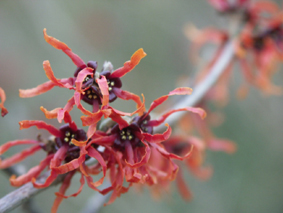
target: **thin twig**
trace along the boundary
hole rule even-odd
[[[203,81],[198,84],[194,89],[193,87],[193,93],[189,96],[187,96],[173,106],[172,109],[175,109],[182,108],[190,106],[192,107],[197,105],[202,99],[209,90],[215,83],[221,75],[224,72],[228,65],[230,63],[234,56],[234,44],[233,40],[230,40],[224,47],[221,54],[218,59],[212,67],[209,73]],[[167,118],[166,121],[169,125],[172,125],[182,117],[186,112],[182,111],[184,112],[179,112]],[[155,131],[159,132],[163,130],[164,126],[159,125],[161,126],[155,127]]]
[[[30,199],[33,196],[43,191],[48,188],[43,188],[37,189],[39,188],[34,188],[32,183],[30,182],[26,184],[8,194],[2,198],[0,200],[0,211],[1,213],[5,213],[10,211],[14,209]],[[47,172],[39,178],[38,177],[37,182],[42,183],[44,183],[47,177],[49,176],[50,172]],[[64,179],[64,175],[61,175],[53,182],[51,186],[53,186],[59,183]]]
[[[26,172],[26,168],[21,164],[17,164],[19,165],[14,165],[10,167],[6,168],[2,170],[4,173],[10,177],[12,175],[20,176]],[[30,199],[22,205],[22,211],[26,213],[37,213],[41,212],[36,208],[34,201],[33,203],[33,199]],[[1,156],[1,160],[3,160],[5,158]]]

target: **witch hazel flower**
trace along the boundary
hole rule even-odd
[[[207,118],[205,120],[201,120],[197,114],[185,114],[179,122],[178,128],[176,132],[172,134],[169,138],[162,143],[167,152],[180,156],[184,156],[191,148],[190,158],[186,158],[182,161],[178,161],[174,160],[179,169],[176,175],[176,184],[179,192],[183,199],[190,200],[193,195],[188,185],[184,179],[183,175],[186,170],[195,177],[200,180],[207,180],[213,175],[213,168],[209,165],[205,165],[205,155],[208,150],[215,151],[221,151],[230,154],[234,153],[236,150],[236,145],[232,141],[215,137],[211,131],[207,123],[214,120],[211,117],[212,113],[209,113]],[[169,193],[171,184],[169,180],[159,175],[156,185],[150,187],[153,196],[159,198],[164,192],[165,189]],[[160,170],[164,172],[170,170],[170,166],[168,165],[168,161],[161,156],[160,153],[154,152],[149,159],[149,164],[155,168],[161,168]],[[198,106],[204,108],[205,106],[203,100]]]
[[[213,172],[212,167],[208,166],[204,166],[205,154],[205,145],[204,141],[194,136],[189,135],[187,136],[185,135],[175,134],[170,136],[170,138],[162,143],[166,150],[167,151],[174,154],[179,156],[183,156],[190,151],[191,153],[189,158],[186,158],[182,161],[175,161],[179,169],[176,175],[176,183],[178,190],[184,200],[189,200],[192,198],[192,193],[184,179],[183,174],[186,169],[196,177],[201,180],[206,180],[211,177]],[[150,187],[153,196],[157,198],[161,197],[164,191],[170,192],[171,181],[163,176],[171,170],[169,162],[159,153],[155,151],[151,156],[149,160],[149,164],[154,168],[160,168],[160,171],[164,171],[164,175],[160,175],[156,184]]]
[[[106,131],[108,137],[112,137],[112,145],[106,147],[109,152],[116,153],[114,157],[111,157],[111,163],[120,165],[113,171],[110,168],[110,176],[113,177],[119,174],[119,184],[115,178],[111,179],[112,186],[102,191],[103,194],[107,193],[111,190],[113,190],[112,198],[110,200],[111,203],[122,193],[124,193],[129,188],[122,186],[124,177],[128,183],[136,183],[141,183],[151,185],[157,183],[158,178],[157,176],[161,175],[172,181],[176,176],[179,167],[171,160],[173,159],[182,160],[190,156],[190,151],[183,157],[167,152],[163,145],[161,143],[169,138],[172,130],[170,126],[166,123],[167,129],[162,133],[158,133],[154,134],[154,127],[161,125],[165,121],[167,117],[176,112],[183,111],[193,112],[204,118],[205,116],[205,111],[199,108],[187,107],[171,110],[164,114],[158,119],[151,119],[150,114],[154,109],[168,99],[169,96],[178,95],[186,95],[191,94],[192,89],[183,87],[184,88],[178,88],[163,96],[153,101],[148,111],[142,108],[138,108],[138,115],[132,117],[130,121],[123,119],[122,116],[128,115],[122,112],[113,111],[112,119],[114,119],[116,123],[114,126]],[[153,150],[159,152],[162,156],[168,160],[171,168],[164,176],[165,172],[150,166],[148,162]],[[82,118],[83,124],[91,124],[92,116],[84,116]],[[74,143],[79,146],[81,143]]]
[[[18,177],[12,176],[10,179],[11,185],[16,186],[20,186],[28,182],[33,181],[35,186],[41,187],[46,187],[50,185],[56,178],[60,174],[68,172],[65,166],[59,168],[60,164],[64,161],[68,163],[75,159],[79,158],[80,154],[80,148],[75,146],[71,143],[71,139],[84,140],[86,139],[86,134],[83,129],[78,129],[75,123],[71,119],[71,117],[67,114],[65,117],[66,124],[58,129],[53,126],[48,124],[43,121],[35,120],[29,120],[19,121],[20,129],[28,128],[34,126],[40,129],[44,129],[48,131],[52,136],[47,142],[43,142],[39,137],[38,140],[19,140],[11,141],[6,143],[0,147],[0,155],[4,154],[6,151],[12,147],[19,145],[29,144],[33,145],[32,147],[24,150],[20,153],[16,154],[13,156],[2,161],[1,160],[0,168],[6,168],[11,166],[23,160],[27,157],[31,155],[40,150],[44,150],[47,154],[47,156],[38,166],[34,167],[26,174],[22,175]],[[42,185],[35,183],[35,178],[37,178],[40,174],[48,165],[51,169],[56,168],[50,175],[47,179],[46,183]],[[63,170],[60,168],[64,168]]]
[[[221,54],[226,43],[229,38],[229,34],[225,30],[221,30],[209,27],[201,30],[190,24],[185,27],[184,32],[187,38],[193,42],[189,51],[190,58],[198,67],[201,63],[200,71],[196,74],[194,82],[195,85],[199,84],[200,82],[204,80],[211,70],[212,67],[216,62]],[[212,99],[220,105],[224,105],[228,102],[229,96],[228,89],[230,82],[232,67],[235,59],[232,59],[221,76],[218,79],[216,84],[209,90],[205,96],[205,99]],[[217,46],[215,50],[213,50],[213,56],[209,57],[202,56],[202,50],[206,48],[209,45]]]
[[[97,66],[97,61],[89,61],[87,64],[77,55],[64,43],[46,34],[46,29],[44,29],[44,37],[47,42],[55,48],[61,50],[70,57],[70,58],[77,67],[76,71],[74,73],[74,77],[63,79],[58,79],[55,77],[50,65],[49,61],[44,61],[43,66],[49,81],[32,89],[24,90],[20,90],[20,97],[26,98],[41,94],[51,89],[55,86],[57,86],[75,90],[74,96],[70,99],[68,101],[64,108],[58,113],[58,119],[60,123],[63,119],[64,111],[70,112],[75,104],[85,114],[92,114],[81,105],[81,100],[93,106],[92,113],[94,113],[99,110],[102,103],[102,88],[99,87],[97,80],[103,78],[107,81],[109,93],[109,102],[113,102],[118,97],[124,100],[134,100],[139,106],[141,103],[140,97],[136,95],[121,89],[122,85],[120,78],[133,69],[140,61],[147,54],[141,49],[137,50],[132,56],[130,61],[125,62],[124,66],[113,71],[113,66],[108,61],[105,65],[101,73],[96,72]]]
[[[244,20],[245,24],[243,30],[238,37],[234,40],[235,52],[235,56],[231,61],[213,89],[207,94],[210,95],[211,91],[216,91],[217,94],[221,94],[223,101],[227,100],[228,95],[226,89],[229,84],[229,80],[231,77],[231,68],[234,63],[239,63],[244,80],[238,91],[238,95],[241,99],[246,96],[250,85],[254,86],[259,89],[265,94],[273,94],[275,95],[282,94],[282,89],[272,83],[272,78],[276,70],[278,63],[282,61],[282,30],[281,28],[283,15],[277,5],[271,2],[260,1],[249,4],[245,12],[249,18]],[[205,66],[197,77],[199,79],[203,79],[207,74],[211,67],[219,57],[229,36],[228,32],[211,28],[208,28],[200,31],[188,26],[185,32],[188,38],[192,40],[193,44],[191,53],[196,59],[195,52],[200,50],[205,45],[208,43],[212,43],[217,45],[217,49],[209,63]]]
[[[189,138],[193,134],[200,140],[201,140],[205,147],[205,150],[217,151],[224,152],[228,154],[234,154],[237,149],[237,145],[233,141],[226,139],[216,137],[210,127],[220,125],[222,119],[220,115],[209,110],[207,106],[208,102],[210,103],[213,100],[209,99],[204,99],[197,105],[209,113],[205,120],[199,119],[199,117],[192,114],[187,114],[183,116],[180,120],[178,124],[180,131],[180,135]]]
[[[0,101],[1,116],[4,117],[8,112],[8,110],[4,107],[4,103],[6,100],[6,96],[4,91],[0,86],[0,93],[1,103]]]
[[[86,150],[86,146],[76,146],[71,142],[74,140],[79,141],[83,141],[87,139],[86,132],[82,129],[77,128],[77,126],[71,118],[67,111],[64,120],[65,124],[58,129],[53,126],[48,124],[43,121],[33,120],[26,120],[19,122],[21,129],[29,128],[33,126],[38,127],[36,128],[47,130],[52,135],[46,143],[39,138],[36,140],[30,140],[30,139],[10,141],[0,146],[0,156],[13,147],[20,145],[31,145],[31,147],[23,150],[19,153],[0,161],[0,169],[7,168],[22,161],[28,157],[41,150],[45,151],[47,155],[39,164],[30,169],[27,173],[17,177],[13,174],[10,179],[11,185],[17,187],[29,182],[33,183],[34,187],[39,188],[45,188],[51,185],[58,176],[62,174],[67,174],[64,179],[61,188],[56,194],[56,198],[52,208],[52,213],[56,212],[59,205],[64,198],[77,196],[80,193],[85,182],[84,177],[85,179],[84,171],[85,161],[94,157],[103,167],[103,177],[98,181],[92,184],[92,188],[98,191],[95,187],[99,186],[103,181],[106,171],[106,165],[102,157],[94,148]],[[70,180],[78,170],[81,174],[81,180],[80,178],[81,185],[77,192],[68,196],[65,196],[65,192],[70,184]],[[50,171],[49,175],[46,179],[44,183],[39,183],[35,180],[46,168]]]

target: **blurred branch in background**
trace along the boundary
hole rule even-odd
[[[3,213],[8,212],[23,204],[28,201],[31,198],[37,194],[45,190],[47,188],[40,188],[42,189],[34,188],[32,183],[30,182],[24,185],[0,199],[0,212]],[[40,183],[44,183],[50,172],[47,172],[39,178],[36,180]],[[64,179],[65,175],[62,175],[56,179],[53,183],[52,186],[53,186],[59,183]],[[32,209],[34,207],[28,207]],[[27,208],[27,206],[24,207]]]
[[[19,176],[25,173],[26,172],[26,168],[21,164],[17,164],[19,165],[16,165],[3,169],[4,173],[8,175],[6,176],[10,176],[9,177],[13,175]],[[22,204],[22,208],[23,212],[30,213],[38,213],[40,212],[37,207],[36,207],[32,198],[31,198]],[[3,160],[3,157],[1,157],[1,160]],[[8,208],[7,211],[9,211]],[[4,211],[6,211],[5,209]]]

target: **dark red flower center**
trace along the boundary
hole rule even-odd
[[[77,68],[74,74],[74,77],[77,77],[78,73],[82,70],[87,67],[89,67],[93,69],[93,72],[94,74],[97,68],[97,62],[95,61],[89,61],[87,64],[81,67],[77,67]]]
[[[253,40],[253,48],[258,51],[261,51],[264,47],[264,38],[262,37],[255,37]]]
[[[150,116],[148,115],[147,117],[141,116],[137,116],[133,118],[129,126],[120,130],[118,125],[117,124],[113,127],[111,132],[112,134],[116,134],[117,136],[116,140],[114,142],[114,147],[117,149],[124,150],[126,142],[130,142],[133,148],[138,147],[144,146],[144,145],[141,141],[142,133],[147,133],[152,134],[153,132],[153,127],[149,125]]]
[[[87,90],[86,90],[84,94],[81,95],[82,100],[89,104],[93,105],[94,102],[98,102],[99,105],[101,105],[100,92],[99,88],[95,85],[90,86]]]
[[[111,72],[109,70],[105,70],[100,73],[100,76],[105,76],[106,80],[107,79],[109,94],[109,102],[113,102],[117,97],[114,91],[114,88],[120,88],[122,87],[122,83],[120,79],[121,78],[111,78]]]
[[[115,127],[115,130],[117,137],[114,142],[114,147],[119,150],[124,150],[126,142],[130,142],[133,148],[137,146],[141,146],[142,144],[139,137],[138,137],[140,132],[139,128],[134,125],[131,125],[127,127],[121,130],[120,131],[118,127],[119,126]]]
[[[69,125],[70,124],[66,124],[60,127],[60,131],[62,132],[62,136],[60,137],[56,137],[55,140],[55,153],[60,147],[64,146],[68,146],[68,149],[67,154],[65,158],[65,162],[68,162],[79,157],[80,153],[80,148],[72,144],[71,140],[74,139],[78,140],[79,141],[83,141],[87,139],[87,137],[85,131],[82,129],[73,130]]]

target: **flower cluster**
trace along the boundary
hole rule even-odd
[[[271,94],[275,95],[282,94],[282,89],[272,83],[272,77],[276,70],[278,63],[282,61],[282,40],[283,36],[282,32],[282,13],[276,4],[268,1],[258,1],[254,2],[248,1],[233,1],[234,3],[224,0],[211,0],[210,3],[219,11],[229,14],[237,12],[241,12],[243,17],[243,28],[235,40],[235,56],[234,58],[227,67],[227,71],[220,79],[216,87],[219,87],[217,94],[223,94],[222,98],[226,100],[228,95],[224,92],[228,89],[222,89],[228,86],[230,77],[230,73],[233,63],[239,63],[240,69],[241,72],[245,81],[239,89],[238,94],[241,97],[245,97],[248,91],[249,85],[254,86],[266,94]],[[197,76],[201,80],[207,73],[218,58],[223,49],[226,42],[232,35],[227,31],[213,28],[208,28],[200,31],[190,26],[186,30],[186,35],[193,43],[192,54],[195,62],[197,53],[205,44],[210,43],[217,45],[217,50],[208,64],[204,67],[202,72]]]
[[[7,168],[23,160],[38,151],[44,151],[46,155],[39,164],[32,168],[27,173],[17,177],[13,175],[10,179],[12,186],[20,186],[31,181],[36,188],[44,188],[50,186],[59,175],[65,175],[63,182],[58,192],[51,211],[56,212],[62,200],[71,196],[76,196],[80,193],[85,182],[90,188],[103,194],[112,193],[108,204],[113,202],[117,197],[126,192],[135,183],[152,186],[156,186],[171,182],[176,178],[184,182],[179,173],[179,165],[175,162],[185,160],[196,173],[202,162],[196,164],[192,161],[199,157],[189,158],[193,156],[199,156],[203,150],[195,141],[192,136],[188,138],[171,136],[172,129],[168,124],[164,124],[164,133],[154,132],[155,127],[162,126],[168,116],[181,111],[190,112],[203,119],[207,115],[203,109],[196,107],[187,107],[169,110],[158,118],[152,118],[152,111],[166,101],[170,96],[191,94],[192,89],[187,87],[180,87],[153,101],[147,111],[145,107],[145,99],[141,100],[139,96],[121,89],[122,85],[121,77],[131,71],[146,55],[142,49],[137,50],[129,61],[125,62],[123,67],[114,70],[111,62],[105,62],[101,72],[97,72],[97,62],[93,61],[86,63],[64,43],[48,35],[44,28],[44,37],[47,43],[60,50],[70,57],[76,67],[73,77],[59,79],[55,77],[49,61],[44,61],[43,65],[48,81],[34,88],[20,91],[20,97],[27,98],[42,94],[56,86],[75,91],[64,107],[49,111],[43,107],[39,107],[48,119],[57,118],[60,123],[64,120],[64,124],[59,129],[42,121],[34,120],[26,120],[19,122],[21,129],[33,127],[46,130],[52,135],[46,141],[38,137],[36,141],[30,139],[10,141],[0,147],[0,156],[14,146],[23,145],[32,146],[0,162],[0,168]],[[133,100],[136,104],[136,109],[132,112],[122,112],[109,105],[118,98],[125,100]],[[72,178],[76,172],[81,173],[80,186],[78,191],[68,196],[64,195],[69,186]],[[87,131],[78,127],[69,114],[75,104],[82,114],[82,125],[88,127]],[[36,180],[47,167],[50,172],[44,183],[40,183]],[[110,179],[111,185],[103,189],[97,189],[103,182],[107,174]],[[102,128],[98,128],[98,123],[102,120],[109,123]],[[82,105],[81,100],[93,108],[89,110]],[[102,172],[102,177],[94,182],[93,178]],[[90,164],[92,158],[96,160],[94,164]],[[5,97],[1,96],[3,102]],[[127,185],[123,185],[126,180]]]
[[[238,60],[244,73],[245,78],[247,82],[255,86],[265,93],[268,94],[282,94],[282,89],[279,87],[272,84],[272,77],[276,70],[278,63],[282,62],[283,38],[282,20],[283,15],[281,11],[275,3],[262,1],[263,2],[256,2],[250,6],[247,12],[248,16],[247,23],[237,42],[236,43],[236,51]],[[246,93],[247,85],[243,85],[242,90]]]

